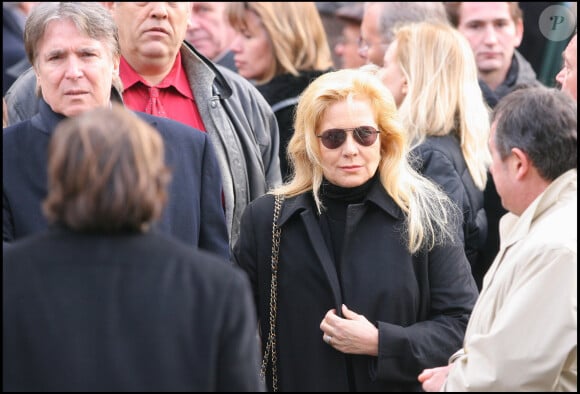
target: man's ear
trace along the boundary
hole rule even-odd
[[[120,57],[115,57],[115,59],[113,59],[113,74],[118,75],[119,73],[120,61]]]
[[[531,168],[532,163],[529,157],[525,152],[518,148],[512,148],[511,152],[513,156],[513,169],[515,176],[517,180],[521,180],[525,178],[528,174]]]
[[[517,48],[520,46],[523,39],[524,29],[523,21],[524,20],[520,19],[515,23],[516,35],[515,33],[515,38],[514,47]]]

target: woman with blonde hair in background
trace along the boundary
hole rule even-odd
[[[231,47],[239,74],[255,83],[257,88],[271,105],[277,119],[280,133],[280,167],[283,178],[287,178],[290,173],[286,151],[287,145],[293,133],[293,124],[295,108],[299,95],[313,79],[332,69],[333,65],[331,51],[321,19],[314,2],[230,2],[226,10],[229,22],[238,33]]]
[[[395,97],[403,127],[407,131],[416,166],[419,171],[439,185],[459,207],[463,213],[462,237],[466,254],[475,274],[478,269],[478,255],[487,235],[487,221],[483,206],[484,190],[487,179],[487,169],[492,159],[487,146],[490,126],[489,112],[478,83],[476,66],[472,51],[466,39],[451,26],[428,22],[406,24],[396,32],[395,39],[385,54],[383,68],[380,72],[382,79]]]
[[[415,375],[423,365],[437,365],[438,360],[445,363],[456,345],[461,346],[466,324],[478,293],[462,245],[458,238],[461,218],[454,204],[430,181],[416,172],[408,162],[406,135],[398,123],[396,107],[390,92],[373,73],[355,69],[345,69],[324,74],[312,82],[302,94],[296,110],[295,132],[288,147],[294,175],[286,184],[249,204],[242,217],[240,237],[234,249],[235,262],[248,273],[253,289],[260,327],[268,387],[285,391],[421,391]]]

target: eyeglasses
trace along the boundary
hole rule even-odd
[[[377,45],[381,46],[383,48],[387,48],[390,44],[392,42],[386,41],[374,43],[369,43],[365,41],[362,37],[359,37],[357,42],[358,46],[358,50],[360,54],[366,55],[370,47]]]
[[[381,132],[370,126],[358,126],[360,127],[341,129],[342,128],[329,129],[316,136],[321,139],[323,145],[329,149],[338,149],[346,140],[346,133],[349,131],[353,133],[353,138],[359,145],[366,146],[372,145],[377,139],[377,135]]]

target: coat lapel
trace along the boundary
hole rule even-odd
[[[321,265],[331,288],[335,302],[335,307],[339,316],[341,315],[341,311],[342,299],[340,285],[336,269],[321,232],[319,224],[314,212],[315,206],[309,193],[304,193],[298,197],[289,199],[285,201],[278,223],[281,226],[294,214],[299,212],[300,216],[305,228],[308,240],[315,251],[318,261]]]

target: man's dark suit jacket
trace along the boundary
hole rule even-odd
[[[213,148],[209,139],[205,133],[179,122],[142,113],[134,112],[141,118],[156,129],[162,136],[165,146],[165,159],[172,172],[172,178],[168,191],[168,202],[156,229],[174,236],[191,246],[196,247],[212,252],[229,259],[230,253],[225,217],[221,199],[221,176]],[[47,222],[42,213],[41,204],[47,194],[47,168],[49,140],[56,126],[65,117],[55,112],[41,99],[38,113],[30,119],[4,129],[3,136],[3,242],[9,242],[38,232],[47,228]]]
[[[3,391],[109,392],[228,391],[262,391],[264,386],[259,379],[259,351],[256,316],[248,280],[244,273],[228,262],[213,255],[190,247],[163,234],[83,234],[56,227],[4,246],[3,259]]]

